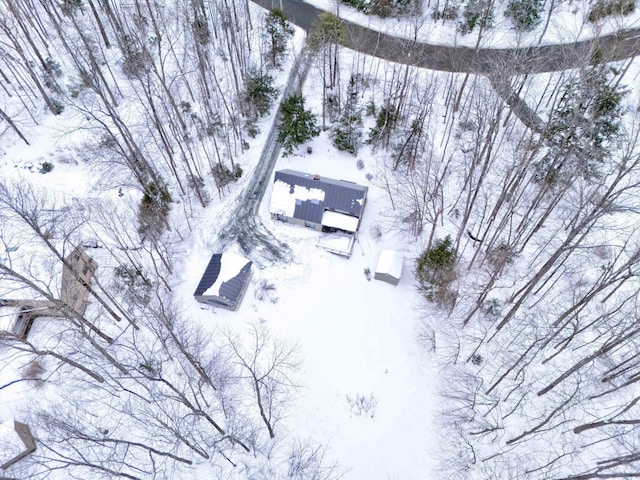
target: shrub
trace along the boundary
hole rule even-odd
[[[504,15],[512,20],[514,30],[523,32],[527,32],[532,30],[540,23],[543,4],[540,0],[510,0]]]
[[[127,301],[132,302],[140,300],[147,303],[150,299],[150,294],[153,285],[149,279],[145,277],[140,266],[120,265],[114,269],[113,285],[116,290],[124,295]]]
[[[635,0],[615,0],[607,1],[598,0],[589,12],[588,19],[590,22],[594,23],[603,18],[610,16],[618,15],[625,16],[630,14],[635,11]]]
[[[41,164],[41,167],[39,171],[40,173],[44,174],[48,173],[52,171],[54,167],[54,165],[50,162],[49,162],[46,161]]]
[[[472,32],[476,27],[489,28],[493,25],[493,4],[487,0],[469,0],[465,5],[463,12],[464,21],[459,24],[459,30],[463,35]]]
[[[60,101],[52,97],[51,102],[53,105],[53,113],[54,115],[58,115],[62,113],[64,111],[65,107]]]
[[[40,360],[35,359],[28,363],[23,369],[21,373],[21,379],[31,381],[36,388],[39,388],[43,386],[46,380],[44,377],[46,373],[47,373]]]
[[[275,284],[263,279],[260,283],[255,292],[255,297],[259,302],[268,301],[273,304],[277,304],[279,299],[277,295],[277,291]]]
[[[379,141],[382,141],[384,146],[387,142],[391,132],[395,127],[399,119],[399,116],[395,107],[391,105],[386,105],[379,110],[376,119],[376,123],[374,127],[370,129],[369,136],[367,143],[370,144],[374,144]]]
[[[349,406],[351,413],[355,416],[365,416],[370,418],[374,418],[375,414],[375,409],[377,405],[378,401],[376,397],[372,394],[366,396],[361,394],[357,394],[354,398],[347,394],[347,402]]]
[[[437,3],[431,15],[433,20],[457,20],[459,12],[459,8],[458,4],[451,2],[447,1],[444,6],[440,9]]]
[[[364,271],[365,278],[366,276],[367,281],[371,281],[372,275],[371,276],[371,271],[369,267],[365,267],[363,273]]]
[[[370,13],[371,9],[371,2],[368,0],[341,0],[343,4],[350,6],[361,12],[366,13]]]
[[[212,174],[216,183],[217,189],[222,189],[228,185],[237,181],[241,177],[243,172],[241,167],[238,164],[234,165],[233,170],[222,164],[216,164],[212,170]]]
[[[486,254],[487,261],[498,271],[502,271],[505,266],[512,264],[518,253],[506,242],[502,242],[493,248],[488,250]]]
[[[198,18],[192,22],[193,35],[195,40],[202,45],[209,43],[211,34],[209,28],[207,21],[202,19]]]
[[[138,231],[143,238],[151,235],[155,236],[159,235],[167,224],[167,219],[172,201],[172,198],[165,183],[157,183],[152,181],[146,185],[140,205],[138,215],[139,223],[139,227]]]
[[[148,72],[150,60],[144,50],[136,39],[129,35],[123,35],[120,42],[122,54],[123,55],[122,66],[123,73],[129,78],[136,78]]]

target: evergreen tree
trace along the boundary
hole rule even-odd
[[[579,77],[565,86],[557,106],[551,114],[546,130],[546,135],[550,150],[537,165],[536,178],[551,183],[562,178],[568,181],[574,174],[587,179],[597,177],[599,173],[599,166],[610,156],[611,146],[619,136],[620,118],[622,114],[621,101],[626,92],[619,87],[611,84],[604,66],[599,66],[583,71]]]
[[[522,32],[527,32],[532,30],[541,22],[541,13],[543,8],[543,4],[541,0],[510,0],[504,15],[513,21],[513,29]]]
[[[273,67],[276,68],[281,66],[283,56],[286,51],[288,37],[293,35],[294,31],[281,10],[273,8],[265,18],[265,26],[269,47],[269,55]]]
[[[274,81],[273,77],[267,74],[263,74],[254,70],[249,73],[245,79],[244,112],[247,117],[254,119],[266,115],[272,106],[274,100],[278,94],[278,90],[273,86]]]
[[[463,12],[464,21],[459,24],[459,29],[462,34],[467,34],[472,32],[476,27],[480,27],[482,29],[491,28],[493,24],[493,2],[490,0],[468,0],[464,7]]]
[[[281,104],[280,111],[282,116],[279,128],[278,140],[282,145],[284,152],[284,156],[292,154],[294,148],[311,139],[319,135],[320,131],[317,125],[316,116],[309,110],[305,110],[304,105],[304,98],[300,95],[293,95],[285,99]]]
[[[424,251],[420,257],[416,260],[416,275],[420,288],[424,294],[426,299],[434,302],[440,306],[451,306],[455,301],[456,294],[449,288],[451,284],[456,278],[455,267],[457,257],[450,236],[447,236],[443,239],[437,240],[433,246]]]
[[[346,101],[341,114],[331,133],[332,144],[338,149],[356,155],[359,147],[362,134],[361,128],[362,126],[362,114],[358,104],[359,89],[358,88],[359,76],[352,75],[348,86]]]
[[[383,148],[388,148],[390,138],[392,131],[396,128],[399,118],[397,108],[391,104],[387,104],[380,109],[377,114],[375,126],[370,129],[367,141],[368,144],[376,146],[379,142]]]

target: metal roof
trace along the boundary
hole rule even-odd
[[[250,269],[252,264],[251,260],[243,259],[247,262],[237,270],[237,274],[225,279],[223,278],[216,296],[227,300],[235,305],[238,301],[250,276]],[[207,292],[217,281],[222,269],[223,255],[228,258],[230,254],[214,254],[209,263],[193,296],[198,296],[209,295]],[[233,257],[240,257],[238,254]],[[232,259],[235,263],[236,258]]]
[[[321,223],[324,210],[333,210],[360,218],[363,210],[368,188],[352,182],[313,175],[288,169],[275,172],[275,183],[279,180],[292,186],[300,186],[309,189],[319,189],[325,192],[324,200],[314,199],[310,200],[296,199],[296,203],[293,218],[304,220],[316,223]],[[294,194],[293,187],[289,193]]]

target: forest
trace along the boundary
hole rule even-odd
[[[626,0],[569,1],[565,0],[347,0],[311,3],[322,9],[308,29],[296,25],[285,3],[242,0],[0,0],[0,425],[16,419],[30,426],[36,450],[0,472],[15,479],[374,479],[586,479],[640,477],[638,319],[640,248],[640,126],[635,2]],[[274,224],[265,211],[274,166],[334,170],[367,185],[371,192],[355,258],[338,260],[317,250],[308,231]],[[221,313],[196,306],[192,291],[210,254],[234,247],[254,262],[257,270],[241,311]],[[371,282],[370,262],[381,246],[404,253],[403,280],[393,292]],[[31,333],[3,330],[12,307],[29,304]],[[374,47],[365,28],[391,24],[386,34],[403,40],[386,51],[384,38]],[[563,60],[536,60],[536,47],[556,43]],[[406,434],[389,431],[397,416],[420,429]],[[576,29],[555,37],[554,20],[569,17]],[[340,363],[340,357],[359,361],[363,379]],[[403,388],[367,377],[376,368]],[[321,292],[323,283],[340,285],[343,297]],[[458,47],[462,50],[435,48],[419,58],[420,44]],[[369,447],[360,459],[343,445]],[[389,451],[382,439],[388,432],[396,450]],[[82,273],[74,266],[80,257],[89,265]],[[305,319],[327,321],[325,326],[305,324]],[[321,435],[323,422],[336,431]]]

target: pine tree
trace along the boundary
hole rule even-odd
[[[602,163],[610,157],[611,147],[619,136],[620,119],[622,115],[621,100],[626,93],[622,88],[611,84],[604,66],[598,66],[584,71],[576,80],[566,85],[557,106],[551,114],[546,130],[546,135],[550,150],[537,165],[536,177],[550,184],[562,178],[568,180],[575,175],[588,179],[597,177]]]
[[[268,113],[272,106],[274,101],[278,94],[278,89],[273,86],[274,80],[271,75],[265,74],[253,69],[245,78],[245,91],[242,105],[243,113],[246,117],[254,121]]]
[[[288,37],[293,35],[294,31],[281,10],[273,8],[265,18],[265,26],[269,47],[269,55],[273,67],[276,68],[281,66],[282,57],[286,51]]]
[[[541,13],[543,9],[543,4],[541,0],[510,0],[504,15],[513,21],[513,29],[519,32],[525,32],[532,31],[541,21]]]
[[[358,84],[359,80],[358,76],[352,75],[347,90],[347,98],[341,114],[331,133],[332,144],[338,149],[356,155],[359,147],[362,134],[361,128],[362,126],[362,112],[358,105],[358,97],[359,93]]]
[[[294,148],[311,139],[319,135],[320,130],[317,126],[316,116],[309,110],[305,110],[304,105],[304,98],[300,95],[293,95],[284,100],[281,105],[280,110],[282,117],[279,127],[278,141],[282,144],[285,156],[292,154]]]

